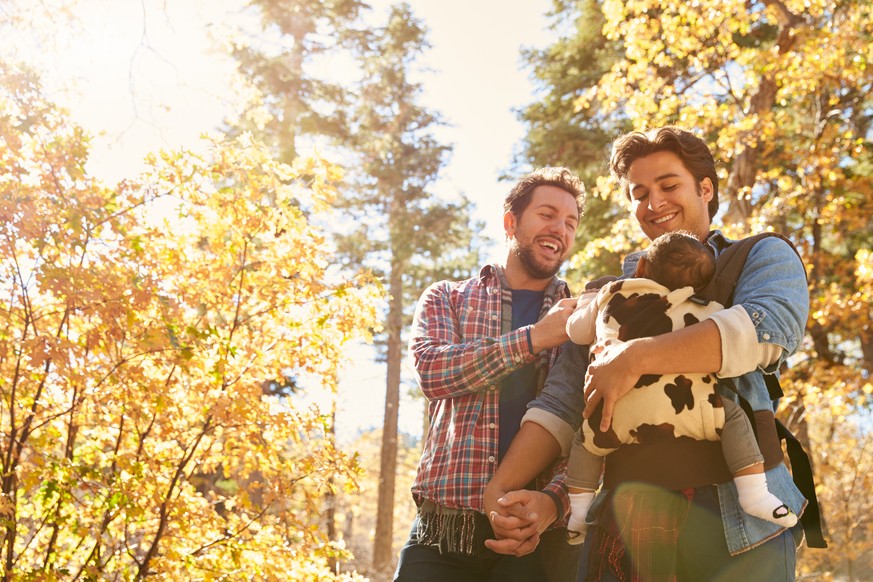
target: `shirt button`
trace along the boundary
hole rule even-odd
[[[494,456],[490,456],[489,455],[488,460],[490,463],[494,463],[495,462],[495,458]]]
[[[756,311],[752,313],[752,317],[754,318],[758,318],[759,316],[758,311],[757,313]]]
[[[498,319],[498,315],[496,314],[492,314],[491,317],[492,320],[496,320]]]
[[[771,336],[767,333],[765,333],[762,335],[762,339],[767,340],[769,340]]]
[[[490,391],[494,391],[495,390],[495,386],[493,384],[488,387],[489,392]]]
[[[494,429],[496,428],[496,424],[494,423],[490,423],[489,426],[490,429]]]

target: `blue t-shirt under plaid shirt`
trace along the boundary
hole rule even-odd
[[[499,413],[500,421],[498,461],[502,459],[519,429],[521,420],[527,409],[527,404],[537,395],[537,370],[531,362],[511,373],[501,384]],[[522,290],[512,290],[512,330],[535,324],[538,319],[543,303],[544,291]]]

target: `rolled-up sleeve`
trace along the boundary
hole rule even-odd
[[[809,309],[809,296],[806,276],[802,262],[792,248],[780,238],[768,237],[755,244],[749,255],[742,273],[738,280],[734,296],[734,305],[742,306],[753,325],[757,342],[777,345],[782,348],[781,356],[769,364],[767,371],[775,371],[783,361],[797,350],[803,337]]]

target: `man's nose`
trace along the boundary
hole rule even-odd
[[[650,191],[648,199],[649,205],[650,210],[656,210],[663,206],[666,202],[666,198],[663,193],[659,190]]]
[[[564,223],[563,219],[559,217],[551,221],[549,225],[549,231],[555,233],[559,234],[563,232],[564,227]]]

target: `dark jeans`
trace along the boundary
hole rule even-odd
[[[790,582],[795,580],[796,550],[800,528],[799,524],[792,530],[787,530],[778,536],[753,549],[731,557],[725,541],[716,487],[709,486],[695,489],[694,502],[689,509],[689,514],[680,534],[677,549],[677,582]],[[589,530],[588,536],[583,547],[583,564],[598,557],[589,555],[593,531]],[[619,580],[610,573],[599,582],[615,582]],[[585,582],[585,566],[579,570],[578,582]]]
[[[561,528],[544,532],[537,550],[527,556],[517,557],[497,554],[485,548],[477,555],[470,556],[458,553],[443,553],[435,546],[419,545],[416,534],[418,517],[413,524],[409,540],[401,550],[394,582],[573,582],[576,578],[581,546],[571,546],[566,541],[566,529]]]

